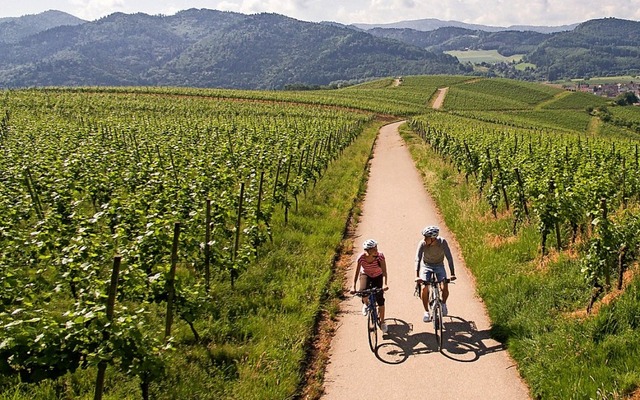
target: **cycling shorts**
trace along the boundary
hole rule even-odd
[[[360,286],[360,290],[364,290],[370,288],[376,287],[379,288],[383,288],[383,276],[382,274],[376,277],[372,278],[365,274],[361,273],[359,277]],[[378,306],[384,306],[385,304],[384,292],[378,292],[376,295],[376,302]]]
[[[445,280],[447,276],[446,274],[445,265],[437,265],[435,266],[421,266],[420,273],[420,278],[425,282],[429,282],[433,274],[435,274],[437,282],[441,282]]]

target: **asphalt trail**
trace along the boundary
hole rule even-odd
[[[366,319],[362,316],[360,298],[352,297],[344,302],[336,333],[331,344],[329,363],[326,370],[323,400],[390,399],[501,399],[508,400],[529,399],[528,390],[520,378],[513,361],[500,343],[491,339],[489,333],[490,324],[481,300],[476,296],[474,282],[462,259],[456,242],[440,217],[433,201],[425,189],[407,148],[398,133],[399,122],[381,128],[374,152],[368,185],[354,243],[356,248],[348,275],[348,283],[352,282],[354,264],[365,239],[374,238],[379,242],[379,250],[386,255],[390,289],[387,293],[386,320],[389,327],[389,333],[378,339],[380,344],[377,356],[369,350],[366,332]],[[449,317],[445,317],[445,343],[443,353],[438,352],[432,326],[422,322],[423,309],[420,300],[413,296],[414,284],[414,256],[422,228],[436,223],[451,245],[456,263],[456,282],[450,286]]]

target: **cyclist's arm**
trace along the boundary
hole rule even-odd
[[[354,269],[355,271],[353,283],[353,287],[351,292],[352,294],[356,292],[357,291],[357,287],[356,287],[359,276],[360,268],[359,258]]]
[[[421,240],[419,244],[416,252],[416,256],[415,260],[416,264],[416,278],[419,278],[420,269],[421,261],[423,255],[423,251],[424,241]]]
[[[456,279],[455,272],[455,268],[452,254],[447,241],[445,240],[447,239],[442,239],[442,243],[445,256],[447,260],[449,267],[451,279],[454,280]]]
[[[388,284],[387,278],[388,280],[387,273],[386,261],[384,258],[380,258],[382,259],[379,259],[379,264],[381,268],[382,269],[384,282],[383,286],[387,288]]]

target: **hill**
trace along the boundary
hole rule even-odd
[[[616,75],[635,75],[640,74],[640,22],[613,18],[606,18],[588,21],[581,24],[573,31],[560,33],[551,36],[543,42],[532,52],[525,57],[527,61],[534,64],[538,67],[537,76],[550,80],[565,78]]]
[[[546,40],[550,36],[545,34],[531,31],[507,31],[489,32],[481,30],[473,30],[456,27],[444,27],[431,31],[425,32],[407,28],[403,29],[375,28],[367,31],[376,36],[390,38],[435,51],[468,50],[496,50],[504,56],[527,53],[535,50],[537,46]]]
[[[437,19],[430,18],[428,19],[423,19],[384,24],[364,24],[360,23],[352,25],[360,29],[369,30],[377,28],[392,29],[411,29],[421,31],[430,31],[446,27],[455,27],[470,30],[480,30],[486,32],[513,31],[529,31],[541,33],[551,33],[565,31],[569,31],[575,28],[579,24],[574,24],[558,26],[537,26],[515,25],[507,27],[500,27],[465,23],[457,21],[444,21]]]
[[[22,87],[48,85],[159,85],[259,89],[278,89],[290,84],[327,85],[335,81],[360,80],[382,76],[420,74],[461,73],[462,69],[455,58],[349,28],[301,21],[275,14],[248,15],[210,10],[189,9],[170,16],[116,13],[98,20],[75,26],[60,26],[27,37],[15,43],[0,43],[0,53],[5,54],[0,63],[0,87]]]
[[[0,41],[10,43],[15,43],[26,37],[30,36],[49,29],[61,26],[74,26],[87,22],[69,14],[59,11],[52,10],[34,15],[28,15],[17,18],[0,18]]]
[[[379,37],[391,38],[434,51],[496,50],[503,56],[507,57],[517,54],[523,55],[522,62],[533,64],[536,69],[523,71],[516,70],[513,66],[503,66],[490,70],[489,74],[534,80],[550,80],[618,75],[640,75],[640,22],[613,18],[589,20],[568,31],[551,33],[512,30],[508,31],[489,32],[482,30],[457,27],[443,27],[430,31],[424,31],[406,28],[374,28],[367,31]]]
[[[43,86],[111,85],[216,87],[242,89],[265,89],[335,87],[379,77],[431,74],[464,74],[473,72],[472,64],[460,64],[456,58],[443,52],[475,50],[499,52],[499,56],[521,60],[519,65],[496,57],[477,68],[474,74],[532,80],[551,80],[600,76],[640,74],[640,22],[609,18],[588,21],[560,32],[544,33],[538,31],[476,26],[449,21],[423,20],[392,24],[399,27],[372,27],[365,31],[361,25],[348,26],[328,22],[318,23],[306,22],[275,14],[244,14],[203,9],[189,9],[171,16],[116,13],[95,21],[87,22],[54,10],[31,16],[0,19],[0,88]],[[428,23],[459,25],[443,26],[426,31]],[[421,30],[400,26],[413,26]]]

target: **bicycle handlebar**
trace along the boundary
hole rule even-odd
[[[362,297],[372,294],[376,294],[380,292],[382,292],[388,289],[388,288],[383,289],[381,288],[376,287],[372,288],[366,289],[360,291],[356,291],[351,294]]]
[[[433,277],[431,281],[425,281],[422,279],[418,277],[417,277],[413,280],[417,283],[416,284],[435,283],[440,283],[438,282],[436,282],[434,278]],[[449,278],[445,278],[443,281],[439,281],[441,282],[452,283],[452,284],[454,283],[452,279]]]

